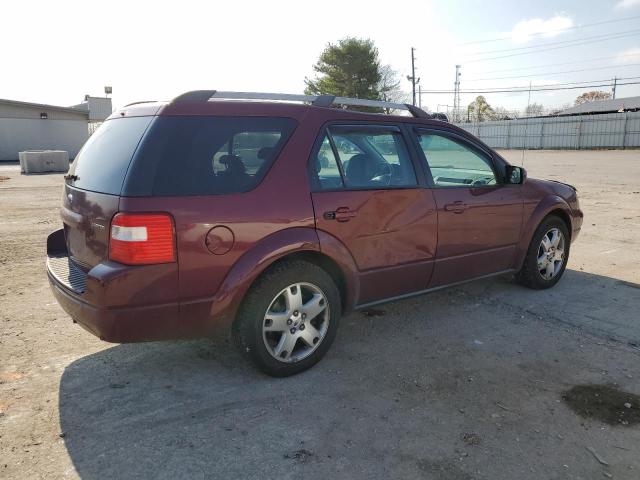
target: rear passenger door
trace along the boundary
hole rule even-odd
[[[438,240],[436,260],[430,287],[457,282],[510,269],[513,264],[516,245],[519,241],[522,220],[523,204],[521,185],[505,184],[499,166],[494,159],[491,152],[461,136],[442,130],[416,129],[416,137],[431,180],[438,213]]]
[[[420,184],[404,135],[398,126],[360,124],[356,125],[332,125],[323,131],[312,156],[310,169],[314,187],[312,195],[317,228],[341,241],[351,252],[360,273],[360,304],[405,294],[425,289],[432,272],[437,236],[435,203],[431,191]]]

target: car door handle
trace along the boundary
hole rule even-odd
[[[328,211],[323,214],[323,218],[327,220],[336,220],[339,222],[347,222],[356,215],[356,212],[351,210],[347,207],[340,207],[333,211]]]
[[[456,202],[448,204],[447,203],[444,207],[445,211],[448,211],[459,214],[464,212],[468,207],[468,206],[461,201],[456,201]]]

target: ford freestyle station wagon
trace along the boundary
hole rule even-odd
[[[230,330],[243,353],[265,372],[278,377],[308,369],[325,355],[336,335],[341,316],[353,310],[492,275],[513,273],[519,282],[536,290],[551,287],[562,277],[572,243],[580,231],[583,217],[574,187],[557,182],[529,179],[524,169],[512,165],[472,135],[413,106],[337,97],[192,91],[167,102],[141,102],[114,112],[85,144],[65,178],[61,215],[63,228],[49,235],[47,245],[47,274],[56,299],[73,320],[98,337],[108,342],[135,342],[210,336]],[[406,109],[412,116],[380,114],[389,109]],[[360,107],[361,111],[345,109],[344,105]]]

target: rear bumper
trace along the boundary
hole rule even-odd
[[[178,300],[177,265],[173,264],[152,265],[140,267],[127,266],[107,261],[99,264],[87,271],[69,260],[62,229],[48,236],[47,273],[51,289],[57,301],[73,320],[104,341],[119,343],[151,341],[193,337],[199,333],[192,323],[188,329],[180,320],[180,310]]]
[[[101,308],[83,301],[75,294],[71,292],[49,271],[48,275],[51,288],[56,299],[66,313],[70,315],[73,320],[94,335],[107,342],[120,343],[139,342],[179,338],[179,306],[175,304],[129,308]]]

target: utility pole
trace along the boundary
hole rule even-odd
[[[418,104],[419,108],[422,108],[421,99],[422,98],[421,95],[422,94],[421,89],[421,85],[418,85],[419,92],[418,93]]]
[[[412,74],[411,76],[407,76],[407,80],[412,81],[412,104],[416,107],[416,85],[420,82],[420,78],[416,78],[415,71],[415,48],[411,46],[411,64]]]
[[[461,65],[455,65],[456,69],[454,85],[454,114],[453,116],[455,121],[459,120],[460,102],[460,75],[461,75],[460,71]]]
[[[614,81],[612,91],[612,99],[614,99],[615,101],[616,96],[617,78],[618,77],[614,77]]]

